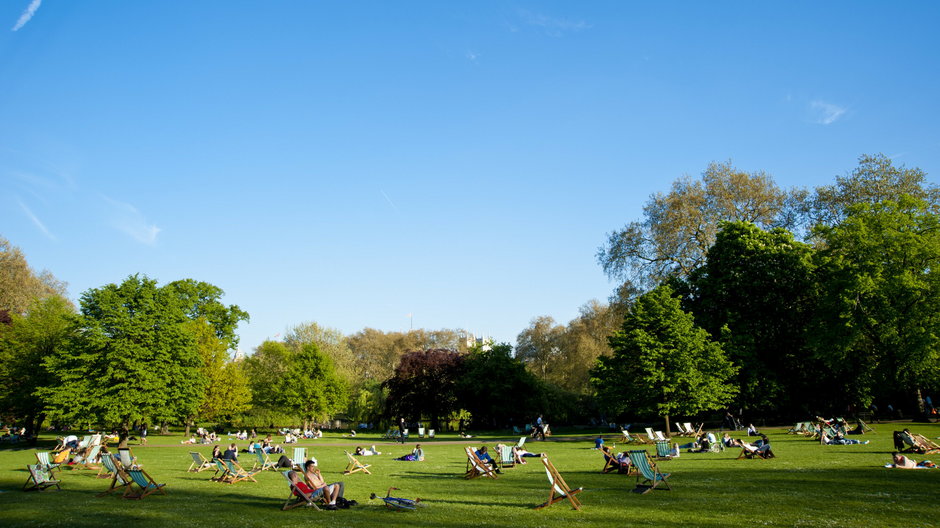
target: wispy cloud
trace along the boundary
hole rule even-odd
[[[55,236],[51,233],[41,220],[36,216],[28,206],[24,204],[21,200],[17,199],[18,204],[26,215],[33,223],[45,236],[51,240],[56,240]]]
[[[382,189],[380,189],[380,192],[388,203],[394,209],[396,213],[400,214],[400,211],[396,205]]]
[[[17,31],[30,21],[41,4],[42,0],[32,0],[15,24],[12,29],[12,31]]]
[[[467,51],[465,55],[466,58],[470,61],[476,63],[478,58],[481,56],[477,53],[473,51]]]
[[[111,206],[111,223],[114,228],[127,234],[139,242],[148,245],[154,245],[161,229],[155,225],[148,222],[144,215],[135,207],[131,204],[112,199],[102,194],[102,198]]]
[[[574,32],[578,32],[592,27],[592,25],[583,20],[574,20],[549,16],[522,9],[518,11],[519,17],[524,24],[541,28],[547,35],[553,37],[560,37],[567,33]]]
[[[826,125],[832,124],[843,116],[847,112],[847,108],[834,104],[819,100],[815,100],[810,103],[810,108],[816,117],[815,122],[819,124]]]

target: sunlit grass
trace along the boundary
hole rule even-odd
[[[220,484],[209,480],[212,472],[188,473],[190,446],[179,445],[180,436],[150,436],[150,446],[131,446],[139,460],[158,482],[167,484],[168,495],[154,495],[141,501],[124,500],[116,496],[94,497],[110,483],[87,470],[63,471],[61,492],[20,492],[27,477],[25,465],[35,461],[33,448],[3,448],[0,455],[0,526],[299,526],[314,523],[323,526],[505,526],[514,528],[544,526],[723,526],[938,526],[937,506],[940,495],[940,470],[885,470],[892,449],[891,430],[906,426],[933,439],[940,435],[940,426],[933,424],[877,424],[878,433],[864,436],[872,444],[853,446],[824,446],[805,438],[771,430],[771,440],[778,457],[772,460],[736,460],[738,449],[718,454],[683,454],[679,459],[660,462],[660,467],[671,474],[672,491],[654,491],[645,495],[633,493],[635,477],[599,473],[603,463],[589,433],[573,440],[528,441],[533,451],[546,451],[570,486],[586,488],[580,497],[585,509],[574,512],[565,501],[538,512],[531,508],[547,499],[548,485],[542,465],[534,457],[527,465],[505,470],[498,480],[463,480],[465,461],[459,442],[494,445],[500,439],[515,441],[516,437],[489,435],[462,442],[453,436],[421,441],[428,459],[424,462],[399,462],[392,458],[410,452],[413,442],[403,445],[380,441],[376,435],[361,435],[353,442],[338,435],[301,443],[318,461],[328,481],[345,480],[347,497],[359,501],[359,507],[341,511],[279,510],[288,494],[284,478],[271,470],[257,476],[258,483]],[[412,513],[386,511],[380,501],[368,501],[371,492],[382,496],[391,485],[399,488],[398,497],[421,497],[428,506]],[[371,465],[372,474],[341,475],[347,460],[342,450],[375,444],[385,454],[361,459]],[[615,443],[620,434],[608,434],[608,444]],[[208,456],[212,446],[194,448]],[[252,459],[242,453],[243,464],[250,467]],[[48,448],[52,438],[42,438]]]

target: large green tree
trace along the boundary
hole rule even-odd
[[[37,274],[29,265],[22,251],[17,247],[12,245],[7,239],[0,237],[0,312],[8,312],[12,314],[25,314],[35,300],[53,296],[65,297],[66,291],[66,284],[58,280],[49,271],[43,271]]]
[[[236,349],[238,345],[237,327],[240,322],[249,320],[249,314],[241,309],[236,305],[226,305],[221,302],[221,297],[225,294],[222,289],[212,284],[191,279],[184,279],[169,283],[164,288],[178,297],[182,307],[189,318],[193,320],[202,318],[211,325],[217,338],[229,349]]]
[[[464,355],[448,349],[430,349],[405,353],[395,370],[395,374],[382,384],[389,390],[386,402],[386,415],[391,418],[402,417],[410,421],[425,418],[429,419],[431,428],[439,429],[440,419],[459,409],[456,384],[463,371]]]
[[[37,432],[44,419],[46,399],[36,394],[37,389],[55,384],[55,377],[44,366],[45,359],[54,355],[68,353],[77,331],[75,310],[71,303],[59,296],[55,295],[41,299],[36,299],[24,315],[14,314],[9,325],[0,325],[0,388],[0,414],[19,423],[25,423],[31,433]]]
[[[332,359],[323,353],[315,343],[304,344],[299,350],[289,352],[289,367],[285,373],[271,382],[270,395],[272,403],[301,418],[306,429],[308,423],[325,419],[344,408],[347,402],[347,386],[345,381],[337,372]]]
[[[515,424],[520,426],[539,412],[542,388],[538,380],[530,373],[519,359],[512,357],[512,345],[504,344],[473,346],[464,359],[462,370],[456,384],[456,392],[460,407],[470,412],[476,425],[491,427]]]
[[[867,405],[880,396],[896,403],[898,397],[912,403],[919,388],[940,388],[940,225],[940,218],[925,201],[903,194],[899,200],[856,204],[848,207],[845,218],[836,226],[820,226],[815,234],[824,244],[817,257],[822,293],[819,322],[812,334],[816,354],[846,382],[839,396],[843,403]]]
[[[614,415],[656,415],[665,417],[668,431],[670,417],[678,414],[692,415],[705,411],[719,409],[731,401],[738,390],[731,381],[737,369],[727,357],[720,344],[712,340],[707,331],[695,325],[692,315],[683,311],[679,300],[668,286],[660,286],[639,298],[624,319],[621,329],[609,338],[613,355],[600,357],[592,373],[592,380],[601,404]]]
[[[698,181],[689,177],[677,178],[668,194],[654,193],[644,207],[644,220],[629,222],[622,229],[609,233],[607,243],[598,250],[597,258],[608,277],[633,284],[623,292],[645,291],[671,276],[685,277],[704,262],[708,251],[716,239],[720,221],[748,221],[764,227],[787,226],[796,221],[806,193],[799,190],[784,191],[777,187],[770,175],[763,172],[744,172],[727,163],[710,163]]]
[[[819,366],[813,359],[806,340],[806,329],[812,320],[816,299],[816,288],[812,247],[796,241],[791,233],[781,228],[766,230],[747,222],[723,223],[703,266],[693,271],[689,279],[691,290],[690,306],[699,325],[708,330],[714,340],[721,339],[724,327],[730,329],[730,339],[723,344],[733,362],[740,367],[737,379],[740,393],[737,401],[745,408],[765,413],[774,410],[804,415],[818,404],[816,388],[822,381]]]
[[[184,306],[172,290],[158,287],[154,280],[134,274],[123,282],[89,290],[82,294],[78,336],[67,350],[59,350],[45,360],[45,366],[56,375],[56,382],[37,391],[47,402],[50,417],[79,425],[90,424],[119,429],[123,444],[131,426],[137,423],[180,422],[195,413],[206,385],[201,369],[202,363]]]

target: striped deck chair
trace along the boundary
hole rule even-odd
[[[201,453],[197,452],[189,452],[192,459],[192,462],[190,466],[187,471],[190,472],[200,472],[208,469],[212,469],[216,466],[210,460],[204,457]]]
[[[306,447],[295,447],[293,451],[292,464],[292,468],[298,470],[303,471],[303,466],[307,459],[306,451]]]
[[[234,460],[228,459],[224,461],[228,469],[230,478],[229,483],[232,484],[246,480],[249,480],[253,482],[258,482],[253,476],[262,470],[247,471]]]
[[[368,469],[372,464],[364,464],[360,462],[357,458],[347,451],[344,451],[348,459],[348,463],[343,473],[344,475],[348,475],[357,472],[361,471],[367,474],[372,474]]]
[[[26,491],[43,491],[54,486],[58,491],[62,488],[59,486],[60,480],[53,479],[49,471],[40,466],[40,464],[26,465],[30,474],[23,488]]]
[[[677,434],[681,436],[689,436],[691,433],[684,427],[682,423],[678,422],[675,422],[674,424],[676,428]]]
[[[111,454],[106,453],[102,455],[102,463],[104,467],[111,471],[112,479],[109,488],[103,492],[96,495],[96,497],[102,497],[116,491],[122,491],[122,495],[130,494],[130,488],[133,481],[129,475],[118,466]]]
[[[321,489],[309,494],[305,493],[296,486],[291,480],[289,475],[292,470],[288,470],[281,472],[289,484],[290,494],[281,509],[284,511],[301,506],[312,507],[317,510],[321,509],[317,506],[316,501],[325,500]]]
[[[637,489],[645,488],[643,494],[647,493],[661,484],[663,484],[667,490],[671,490],[667,480],[670,474],[660,472],[655,463],[651,461],[645,450],[631,450],[629,454],[631,461],[638,471],[637,480]]]
[[[661,460],[669,460],[673,457],[670,443],[668,440],[661,440],[656,442],[656,457]]]
[[[545,467],[548,480],[550,484],[550,492],[548,501],[535,507],[535,509],[545,508],[565,499],[569,500],[573,508],[577,510],[581,510],[581,503],[575,495],[584,490],[580,487],[574,490],[570,488],[547,457],[542,457],[542,461]]]
[[[69,467],[74,470],[77,469],[92,469],[97,470],[100,468],[95,464],[98,462],[101,445],[96,445],[91,447],[89,452],[73,465]]]
[[[254,449],[254,453],[258,460],[253,464],[252,471],[257,470],[263,471],[269,469],[278,470],[276,463],[271,461],[269,455],[263,452],[263,450],[259,448]]]
[[[112,478],[115,471],[115,464],[112,453],[100,453],[100,459],[101,465],[96,478]]]
[[[54,471],[57,470],[61,471],[59,463],[54,463],[51,457],[49,452],[41,451],[35,453],[38,463],[44,470],[48,471],[50,476],[54,476]]]
[[[133,483],[122,497],[129,499],[142,499],[156,492],[166,495],[166,491],[164,490],[165,484],[158,484],[145,472],[141,469],[131,469],[126,472],[130,476]],[[136,489],[134,486],[136,483]]]
[[[465,479],[471,479],[483,476],[495,479],[498,477],[494,470],[487,464],[482,461],[477,455],[473,447],[469,446],[465,446],[465,452],[467,456],[467,470],[464,476]]]
[[[513,446],[499,445],[498,450],[499,457],[498,462],[501,469],[511,468],[515,466],[515,459],[513,451]]]

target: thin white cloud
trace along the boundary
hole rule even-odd
[[[465,55],[466,58],[470,61],[476,63],[480,55],[477,53],[472,51],[468,51]]]
[[[544,31],[546,35],[553,37],[560,37],[569,32],[578,32],[592,27],[592,25],[583,20],[572,20],[563,18],[551,17],[543,14],[521,9],[517,12],[522,22],[528,25],[538,27]]]
[[[41,220],[35,215],[29,207],[25,205],[22,201],[18,199],[17,201],[23,211],[26,215],[33,223],[45,236],[51,240],[56,240],[55,236],[51,233]]]
[[[155,225],[148,222],[144,215],[135,207],[131,204],[112,199],[102,194],[102,198],[111,206],[111,223],[112,227],[129,235],[134,239],[141,243],[148,245],[155,245],[157,237],[162,230]]]
[[[847,108],[834,104],[819,100],[815,100],[810,103],[811,109],[816,117],[815,123],[826,125],[832,124],[843,116],[847,112]]]
[[[22,28],[25,24],[29,22],[39,8],[41,4],[42,0],[32,0],[15,24],[12,29],[13,32],[17,31]]]
[[[400,211],[396,205],[382,189],[380,189],[380,192],[389,204],[395,211],[396,213],[400,214]]]

